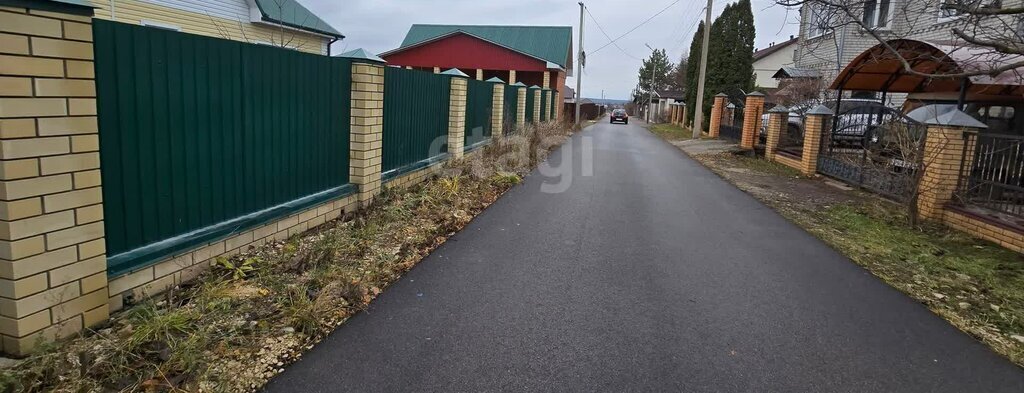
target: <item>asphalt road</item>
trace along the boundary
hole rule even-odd
[[[731,185],[638,125],[609,125],[603,121],[581,133],[551,156],[550,163],[574,161],[571,184],[563,193],[542,192],[542,183],[554,184],[559,179],[532,174],[375,300],[368,311],[357,315],[270,383],[266,392],[414,391],[421,392],[532,391],[827,392],[1024,392],[1024,372]],[[592,169],[581,164],[587,145],[592,146]]]

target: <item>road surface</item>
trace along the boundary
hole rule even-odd
[[[1024,372],[734,187],[637,124],[613,125],[601,122],[579,134],[550,157],[553,164],[574,160],[572,184],[562,193],[541,192],[542,184],[558,180],[533,173],[374,301],[368,311],[355,316],[269,384],[266,392],[395,392],[557,391],[796,392],[1024,392]],[[582,149],[592,145],[592,176],[583,176]]]

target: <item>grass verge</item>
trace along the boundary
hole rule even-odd
[[[916,227],[909,226],[905,212],[899,205],[860,191],[846,191],[827,185],[821,180],[802,178],[788,167],[760,159],[725,153],[692,156],[722,177],[757,198],[892,286],[917,300],[961,330],[980,340],[1018,365],[1024,367],[1024,256],[994,244],[936,224],[926,224]]]
[[[81,392],[134,391],[161,392],[184,391],[239,392],[256,390],[353,314],[365,308],[377,295],[515,184],[571,133],[566,125],[547,124],[529,128],[485,147],[478,156],[448,165],[441,176],[405,190],[386,190],[371,207],[346,220],[337,220],[283,242],[270,243],[231,258],[219,260],[208,272],[188,284],[115,315],[107,325],[76,338],[48,346],[13,367],[0,371],[0,392]]]
[[[673,124],[663,123],[661,124],[651,124],[648,128],[651,132],[669,141],[680,140],[686,140],[692,138],[692,130]]]

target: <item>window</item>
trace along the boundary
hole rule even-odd
[[[817,37],[829,33],[833,30],[832,23],[835,18],[835,9],[819,4],[808,4],[809,16],[808,14],[807,37],[812,38]]]
[[[890,28],[891,14],[890,0],[866,0],[864,3],[863,17],[862,22],[865,27],[870,29],[883,28]]]

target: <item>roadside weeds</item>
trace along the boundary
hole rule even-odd
[[[366,308],[374,298],[514,185],[572,133],[566,124],[545,124],[531,127],[485,147],[476,157],[448,164],[438,177],[406,189],[388,189],[369,208],[283,241],[269,243],[228,259],[221,259],[197,279],[114,315],[108,324],[76,338],[50,344],[11,368],[0,370],[0,392],[177,391],[240,392],[256,390],[354,314]]]
[[[920,302],[961,330],[978,339],[1019,366],[1024,367],[1024,256],[994,244],[936,224],[927,223],[916,227],[909,226],[905,211],[897,204],[868,193],[831,185],[829,180],[802,177],[795,170],[777,163],[727,152],[715,152],[706,154],[687,154],[738,188],[750,194],[889,284]]]

